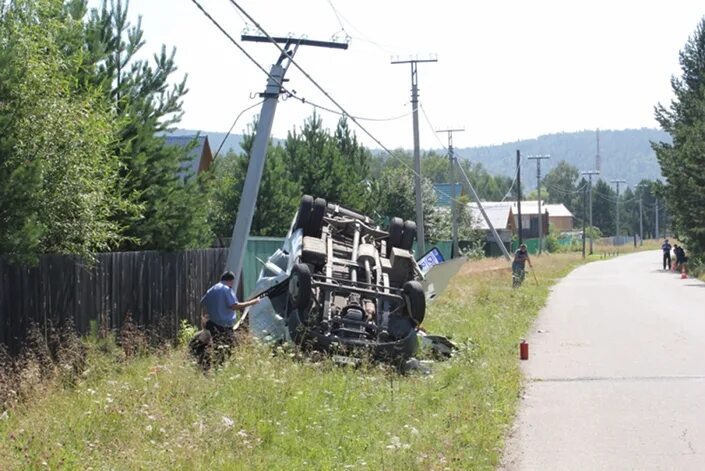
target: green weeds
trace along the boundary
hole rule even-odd
[[[579,255],[562,254],[534,258],[540,279],[538,287],[529,277],[520,289],[512,290],[510,272],[502,261],[496,269],[472,270],[474,262],[451,282],[449,289],[430,307],[425,328],[434,333],[449,335],[461,349],[450,361],[433,364],[431,375],[410,374],[401,376],[388,366],[369,364],[356,368],[338,366],[328,359],[310,359],[288,348],[274,349],[246,339],[222,368],[205,374],[195,367],[183,348],[162,348],[157,353],[143,354],[144,343],[139,336],[134,349],[107,339],[83,342],[85,364],[71,383],[44,378],[41,394],[28,394],[9,405],[0,419],[0,454],[7,469],[48,468],[138,469],[429,469],[493,469],[498,463],[506,430],[511,423],[521,388],[517,345],[546,299],[549,285],[580,262]]]

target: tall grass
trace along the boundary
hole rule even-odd
[[[510,288],[511,277],[506,263],[500,260],[469,262],[444,293],[429,309],[424,327],[430,332],[449,335],[461,348],[451,361],[433,364],[431,375],[413,374],[402,376],[385,365],[368,365],[358,368],[336,366],[329,359],[314,361],[286,348],[273,349],[246,338],[223,368],[205,375],[192,364],[183,348],[169,348],[153,354],[125,357],[124,351],[107,340],[83,342],[85,364],[71,384],[45,380],[43,390],[12,403],[0,419],[0,468],[170,469],[492,469],[498,464],[505,432],[512,419],[521,385],[517,344],[544,303],[551,284],[581,261],[576,253],[535,257],[539,285],[530,276],[519,290]]]

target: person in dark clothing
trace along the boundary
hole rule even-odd
[[[663,245],[662,243],[663,259],[663,268],[664,270],[668,269],[669,271],[671,268],[671,248],[672,248],[668,241],[668,239],[665,239]]]
[[[244,309],[259,302],[259,297],[245,302],[239,302],[233,289],[233,285],[235,277],[232,272],[226,271],[221,277],[220,281],[207,290],[200,303],[207,311],[208,319],[205,325],[205,330],[193,339],[201,338],[210,339],[209,345],[201,346],[200,352],[196,352],[199,361],[206,370],[210,367],[210,355],[209,348],[215,351],[216,364],[222,363],[230,354],[231,349],[235,342],[233,327],[237,319],[236,311]]]
[[[529,266],[533,268],[528,253],[527,248],[525,244],[521,244],[519,248],[515,253],[514,258],[512,265],[512,269],[513,287],[518,288],[523,283],[525,276],[525,263],[528,262]]]
[[[686,268],[685,265],[687,262],[687,257],[683,248],[680,246],[674,244],[674,254],[676,258],[676,270],[683,270]]]

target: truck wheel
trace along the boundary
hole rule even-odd
[[[423,321],[425,316],[426,302],[424,289],[420,282],[414,280],[412,281],[407,281],[403,286],[403,294],[406,302],[407,312],[409,316],[416,326],[420,325]]]
[[[401,243],[404,225],[402,219],[398,217],[393,217],[390,222],[388,230],[389,236],[387,247],[388,254],[387,255],[391,254],[391,249],[394,247],[399,247]]]
[[[310,222],[312,206],[313,206],[313,197],[309,195],[304,195],[301,200],[294,229],[302,229],[305,231]]]
[[[309,306],[311,299],[311,273],[307,264],[298,263],[293,266],[290,276],[288,287],[290,301],[293,308],[298,310],[301,315]]]
[[[417,226],[415,222],[408,219],[404,224],[403,229],[403,233],[401,239],[399,247],[405,250],[412,250],[414,240],[416,236],[416,232]]]
[[[313,202],[309,223],[304,231],[306,236],[310,236],[320,238],[322,233],[323,221],[327,204],[325,199],[320,198],[316,198]]]

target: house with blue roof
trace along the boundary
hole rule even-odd
[[[436,194],[437,200],[437,207],[451,208],[452,183],[439,183],[433,185],[434,190]],[[461,183],[456,183],[455,194],[456,198],[460,197],[463,192],[463,187]]]
[[[213,161],[213,157],[207,136],[199,134],[197,135],[190,135],[176,136],[170,135],[165,137],[166,145],[186,148],[190,148],[187,157],[187,161],[183,163],[181,176],[186,179],[187,175],[195,176],[209,168]]]

